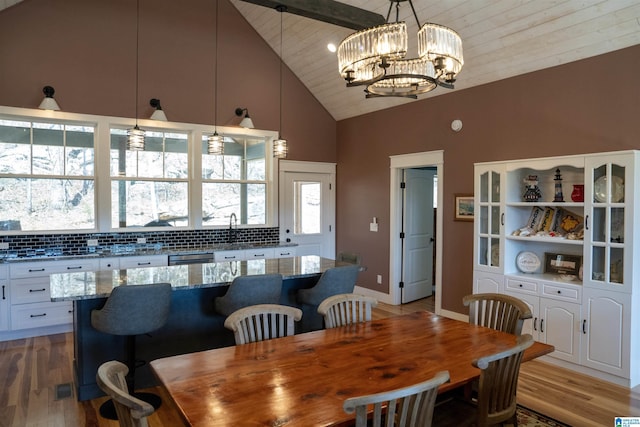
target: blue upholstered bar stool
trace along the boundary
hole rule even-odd
[[[316,284],[312,288],[306,289],[301,289],[297,291],[297,301],[303,311],[303,315],[301,323],[301,332],[323,329],[323,316],[317,313],[318,306],[323,301],[332,295],[353,293],[360,268],[360,266],[355,264],[330,268],[323,273]]]
[[[129,393],[142,400],[151,404],[157,409],[161,403],[159,396],[151,393],[135,393],[136,345],[135,341],[137,335],[146,334],[159,329],[166,324],[169,316],[171,299],[171,285],[167,282],[154,284],[119,286],[113,289],[104,306],[91,312],[91,323],[94,328],[101,332],[114,335],[125,336],[126,364],[129,370],[126,379]],[[104,418],[117,419],[113,403],[110,399],[101,406],[100,413]]]
[[[283,278],[281,274],[260,274],[262,275],[242,276],[238,276],[233,280],[224,296],[218,297],[214,299],[214,307],[216,312],[222,315],[227,316],[241,308],[259,304],[279,304],[281,296]]]

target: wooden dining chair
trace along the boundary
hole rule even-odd
[[[470,323],[517,335],[521,334],[523,326],[525,320],[532,318],[532,313],[528,305],[517,298],[508,295],[493,293],[481,293],[464,296],[463,300],[464,306],[469,306],[469,321]]]
[[[525,350],[533,344],[533,337],[529,334],[518,336],[516,345],[506,350],[480,358],[472,362],[473,366],[481,369],[478,387],[477,402],[471,402],[466,399],[453,398],[438,405],[434,419],[434,426],[447,425],[484,427],[508,423],[517,426],[516,409],[516,394],[521,361]]]
[[[377,300],[372,297],[361,295],[350,293],[352,294],[340,294],[329,297],[322,301],[318,307],[317,312],[324,317],[324,324],[327,329],[355,323],[359,323],[366,322],[371,320],[371,308],[377,306]]]
[[[111,397],[114,404],[120,427],[148,427],[147,417],[154,412],[154,407],[150,404],[135,397],[129,394],[125,377],[128,372],[128,367],[124,364],[118,361],[108,361],[99,366],[96,377],[97,383],[101,390]]]
[[[438,387],[442,384],[449,381],[449,371],[441,371],[429,380],[410,386],[385,392],[346,399],[343,404],[344,411],[350,414],[355,412],[355,427],[364,427],[368,426],[377,427],[385,426],[406,427],[428,427],[432,425],[432,421],[436,397],[438,393]],[[372,406],[373,412],[369,412]]]
[[[273,304],[259,304],[239,309],[228,316],[224,323],[225,327],[233,331],[235,339],[236,345],[293,335],[295,333],[294,322],[299,321],[302,316],[302,311],[295,307]]]

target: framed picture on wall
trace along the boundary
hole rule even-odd
[[[454,201],[455,201],[454,208],[455,215],[453,220],[460,221],[473,221],[474,217],[474,199],[473,194],[455,194]]]

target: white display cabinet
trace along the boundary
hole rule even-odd
[[[640,384],[640,348],[639,277],[633,266],[640,266],[640,251],[635,249],[634,243],[640,241],[640,227],[636,227],[640,214],[640,197],[633,197],[640,178],[638,171],[640,151],[626,151],[484,163],[475,164],[473,292],[503,292],[520,298],[532,308],[533,318],[525,323],[524,332],[532,333],[537,340],[554,345],[556,349],[547,359],[563,365],[616,383],[634,387]],[[538,188],[527,193],[526,185],[534,182],[534,177]],[[540,198],[527,197],[538,193]]]

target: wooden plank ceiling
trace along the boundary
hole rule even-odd
[[[433,22],[447,26],[457,31],[462,36],[465,64],[453,90],[459,90],[614,51],[640,43],[640,2],[636,0],[472,0],[413,0],[420,23]],[[337,44],[354,30],[288,13],[283,16],[283,56],[285,64],[291,69],[335,119],[339,120],[415,101],[395,98],[365,99],[361,87],[346,88],[338,72],[336,54],[327,50],[327,43]],[[276,52],[280,54],[280,15],[276,10],[238,0],[230,1]],[[401,3],[400,18],[408,23],[410,57],[417,56],[417,26],[407,1]],[[343,3],[386,16],[390,0],[340,0]],[[445,95],[451,91],[442,87],[420,97]]]
[[[447,26],[457,31],[462,36],[465,64],[453,90],[460,90],[629,47],[640,43],[640,0],[413,0],[420,23],[433,22]],[[285,63],[337,121],[413,101],[395,98],[365,99],[361,87],[347,88],[338,73],[336,54],[327,50],[327,43],[337,44],[354,30],[290,13],[283,15],[283,38],[282,55]],[[280,15],[275,9],[239,0],[229,0],[276,52],[280,55]],[[407,21],[409,36],[409,57],[415,57],[417,50],[417,26],[406,0],[401,3],[400,20]],[[367,10],[386,17],[390,0],[341,0],[344,4]],[[448,94],[450,90],[438,88],[420,98]],[[0,10],[18,3],[23,0],[0,0]],[[286,0],[310,7],[321,0]],[[270,5],[278,0],[250,0]]]

